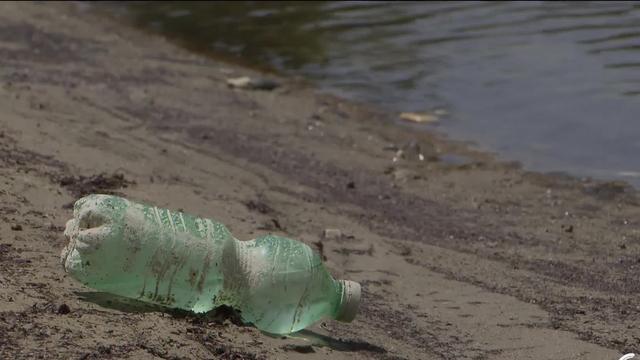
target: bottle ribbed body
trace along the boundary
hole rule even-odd
[[[68,222],[65,232],[70,241],[61,256],[65,270],[82,283],[94,289],[165,306],[204,313],[220,305],[229,305],[240,311],[242,318],[263,330],[274,333],[290,333],[304,328],[324,317],[336,317],[344,297],[342,282],[335,281],[326,270],[319,257],[305,244],[286,238],[269,235],[249,241],[237,241],[222,223],[129,201],[120,197],[104,195],[91,195],[77,201],[74,207],[74,218]]]
[[[323,265],[319,256],[305,244],[286,238],[268,235],[250,241],[233,243],[235,256],[225,256],[223,261],[225,272],[224,287],[219,301],[241,310],[243,319],[254,324],[260,329],[273,333],[291,333],[302,329],[324,317],[335,318],[340,304],[342,289],[341,284],[333,279]]]

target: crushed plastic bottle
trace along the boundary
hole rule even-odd
[[[244,321],[252,323],[261,330],[276,334],[286,334],[301,330],[326,317],[348,322],[353,320],[358,310],[360,298],[360,285],[352,281],[333,279],[323,265],[319,256],[303,243],[283,237],[268,235],[249,241],[240,241],[234,238],[224,225],[213,220],[199,218],[182,213],[136,203],[120,197],[95,194],[79,199],[74,206],[74,217],[67,222],[65,232],[69,242],[62,252],[61,258],[65,271],[82,283],[97,290],[161,305],[202,313],[223,305],[231,306],[239,311]]]

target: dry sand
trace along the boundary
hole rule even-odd
[[[65,3],[1,3],[0,8],[0,349],[0,358],[263,359],[617,359],[623,352],[640,351],[639,320],[640,210],[637,193],[623,184],[580,181],[569,177],[532,174],[456,143],[394,123],[394,115],[324,95],[288,79],[275,91],[229,90],[224,79],[236,76],[257,76],[253,71],[189,53],[164,40],[83,12]],[[68,204],[88,192],[118,193],[136,200],[221,220],[240,238],[249,239],[267,231],[299,239],[321,251],[333,275],[361,282],[364,290],[361,314],[352,324],[325,321],[294,337],[274,338],[237,323],[226,311],[200,317],[129,304],[89,291],[65,275],[59,263],[63,224],[72,215]],[[322,238],[325,228],[341,229],[342,237]],[[404,149],[404,156],[392,163],[398,149]]]

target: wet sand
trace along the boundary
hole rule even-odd
[[[166,41],[61,4],[0,3],[0,358],[263,359],[616,359],[625,352],[640,351],[639,317],[640,211],[637,193],[622,183],[581,180],[565,176],[534,174],[457,143],[395,123],[395,114],[321,94],[295,80],[279,79],[283,86],[271,91],[230,89],[225,79],[240,76],[261,76],[254,71],[192,54]],[[363,303],[357,320],[348,324],[327,320],[289,338],[274,338],[241,324],[225,310],[203,317],[126,303],[83,287],[64,274],[58,257],[65,243],[62,231],[74,199],[91,192],[110,193],[223,221],[240,240],[271,232],[302,240],[322,253],[334,277],[356,280],[363,284]],[[341,236],[322,237],[326,228],[340,229]]]

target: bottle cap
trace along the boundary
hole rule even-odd
[[[343,287],[342,297],[341,302],[340,309],[336,317],[336,320],[344,322],[351,322],[355,317],[358,311],[360,302],[361,294],[361,288],[360,284],[354,281],[345,280],[341,280]]]

